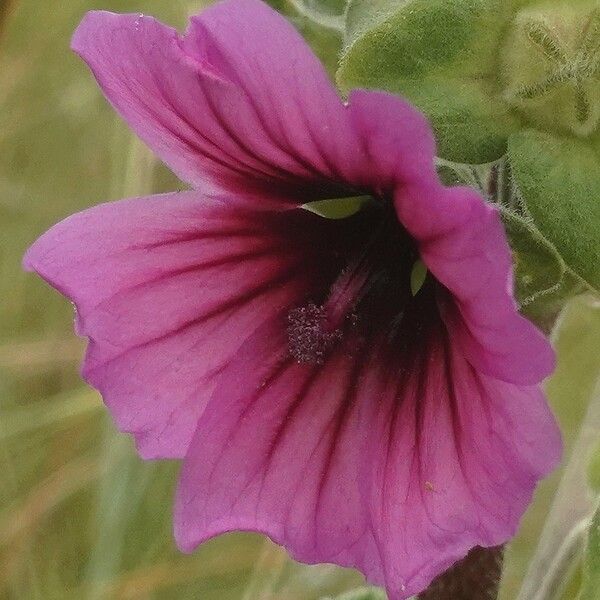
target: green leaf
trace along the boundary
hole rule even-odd
[[[600,159],[593,147],[582,140],[555,137],[551,134],[527,130],[511,136],[509,143],[509,157],[514,177],[529,212],[537,229],[557,250],[568,267],[590,287],[600,291]]]
[[[417,260],[414,264],[411,273],[410,279],[411,293],[415,297],[422,287],[425,282],[427,276],[428,270],[425,264],[421,260]]]
[[[488,93],[480,81],[459,77],[448,77],[442,74],[432,74],[421,80],[403,80],[394,84],[390,82],[388,90],[404,96],[426,114],[435,132],[438,148],[438,155],[448,160],[460,163],[477,164],[491,162],[502,156],[506,151],[508,137],[516,130],[518,123],[516,119],[502,102]]]
[[[293,5],[300,4],[305,6],[308,8],[323,14],[333,15],[342,15],[345,11],[347,3],[347,0],[293,0]]]
[[[476,23],[486,9],[487,0],[418,0],[395,2],[391,1],[353,0],[349,6],[346,25],[347,30],[346,41],[347,48],[345,63],[352,57],[357,62],[353,67],[356,73],[368,74],[367,63],[377,69],[377,73],[370,73],[371,77],[413,77],[430,71],[432,67],[448,65],[456,66],[454,61],[459,57],[466,58],[465,54],[474,42]],[[358,38],[350,39],[350,32],[358,33]],[[352,53],[360,49],[363,55]]]
[[[302,208],[325,218],[334,220],[347,218],[357,213],[367,204],[373,201],[373,198],[369,195],[341,198],[320,200],[304,204]]]
[[[360,36],[369,30],[378,26],[383,23],[397,11],[411,0],[373,0],[369,1],[361,0],[348,0],[346,12],[345,35],[346,45],[350,45]]]
[[[515,294],[521,311],[533,320],[539,322],[541,326],[546,319],[556,314],[560,308],[564,294],[566,267],[558,252],[541,234],[532,224],[519,215],[505,208],[500,208],[501,215],[513,254],[514,267]]]
[[[589,530],[586,550],[583,567],[583,576],[582,589],[578,600],[600,600],[600,506],[596,511],[592,519]]]
[[[291,14],[298,14],[306,18],[314,24],[321,27],[333,29],[341,32],[343,30],[344,16],[346,5],[346,0],[286,0],[282,2],[281,0],[271,0],[270,4],[274,5],[277,9],[283,12],[287,12],[290,7],[292,8]]]
[[[438,139],[440,156],[456,162],[482,163],[492,161],[505,152],[507,136],[518,127],[518,121],[497,93],[498,61],[497,48],[507,17],[506,3],[495,0],[351,0],[347,11],[345,47],[337,75],[338,84],[346,92],[355,87],[377,88],[404,95],[430,118]]]
[[[554,318],[562,308],[567,300],[587,290],[578,277],[569,269],[556,249],[541,233],[529,219],[506,208],[500,207],[501,215],[513,254],[514,268],[515,295],[521,312],[542,326],[546,324],[548,318]]]

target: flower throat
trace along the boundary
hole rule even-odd
[[[375,331],[387,331],[391,336],[402,320],[408,305],[418,303],[427,291],[419,289],[415,298],[411,275],[419,257],[414,242],[398,221],[391,203],[363,204],[362,209],[338,223],[345,231],[338,231],[347,242],[341,245],[339,266],[320,298],[311,298],[305,305],[291,309],[287,317],[288,350],[298,363],[322,364],[331,350],[352,332],[354,339],[370,335]]]

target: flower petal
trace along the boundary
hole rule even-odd
[[[265,133],[268,144],[295,159],[296,165],[281,165],[307,178],[325,178],[339,182],[354,183],[362,174],[366,157],[350,121],[348,113],[323,67],[299,33],[285,18],[260,0],[226,0],[208,8],[192,19],[183,46],[191,56],[206,56],[217,71],[243,91],[246,104],[223,108],[221,115],[258,153],[265,154],[273,152],[256,144],[256,129]]]
[[[304,562],[334,562],[341,565],[369,564],[377,570],[378,556],[358,482],[364,475],[362,465],[369,427],[362,414],[364,408],[357,395],[361,373],[353,356],[338,352],[323,364],[299,364],[290,356],[285,328],[286,315],[282,313],[263,326],[245,345],[234,364],[224,373],[198,428],[195,439],[184,462],[175,508],[175,535],[181,550],[190,551],[203,540],[226,531],[241,529],[261,531],[288,548],[294,557]]]
[[[204,11],[192,21],[185,37],[150,17],[99,12],[88,13],[74,35],[72,47],[90,66],[109,101],[144,141],[183,179],[205,189],[209,180],[237,190],[251,182],[268,182],[271,190],[279,184],[294,190],[299,179],[327,187],[327,180],[346,181],[362,161],[361,150],[345,109],[321,65],[296,30],[280,15],[259,0],[226,0]]]
[[[432,158],[434,146],[425,121],[402,100],[385,93],[356,91],[350,96],[350,109],[354,125],[365,140],[369,140],[368,153],[381,167],[378,177],[387,172],[387,179],[396,181],[393,187],[396,210],[399,220],[416,241],[422,260],[433,274],[452,294],[455,303],[446,310],[445,318],[450,322],[459,321],[455,329],[464,352],[477,369],[506,381],[522,384],[537,383],[554,370],[554,355],[549,343],[536,327],[519,314],[513,298],[512,279],[512,259],[499,214],[472,189],[463,187],[447,188],[442,186],[435,175]],[[413,170],[407,175],[406,162],[413,165]],[[412,151],[414,160],[407,158]]]
[[[73,36],[72,47],[90,67],[106,97],[137,134],[166,162],[182,180],[205,188],[209,180],[219,179],[229,183],[237,177],[253,171],[258,166],[240,151],[234,151],[228,135],[215,123],[215,117],[204,99],[203,79],[211,81],[213,85],[233,89],[232,85],[210,70],[210,65],[193,65],[180,48],[180,40],[176,31],[148,16],[127,14],[120,15],[102,11],[94,11],[86,14]]]
[[[513,295],[512,257],[499,214],[493,206],[484,203],[474,191],[468,188],[453,188],[445,192],[456,213],[464,213],[466,220],[465,225],[457,227],[443,235],[424,240],[418,245],[424,261],[437,279],[451,291],[454,300],[451,306],[447,306],[444,316],[448,325],[455,332],[456,340],[465,355],[477,369],[493,377],[517,384],[534,384],[551,374],[555,367],[555,355],[547,338],[529,321],[519,313]]]
[[[364,167],[371,188],[389,193],[409,183],[429,185],[438,181],[434,163],[436,148],[432,130],[424,115],[402,98],[385,92],[361,90],[353,90],[349,96],[349,112],[352,125],[361,141],[367,161]]]
[[[120,429],[135,433],[143,457],[182,457],[218,375],[248,336],[282,306],[301,302],[314,281],[310,272],[313,238],[303,230],[318,231],[318,218],[304,211],[287,212],[284,219],[272,213],[253,214],[231,209],[232,199],[191,192],[128,200],[101,205],[70,217],[42,236],[26,254],[25,267],[38,273],[77,305],[77,332],[91,339],[82,372],[87,381],[100,390]]]
[[[295,558],[307,563],[328,562],[360,568],[372,583],[386,585],[391,600],[405,599],[423,590],[434,577],[476,545],[497,545],[511,537],[539,479],[557,464],[560,445],[556,426],[538,389],[507,384],[476,372],[441,331],[417,352],[393,353],[383,340],[373,338],[364,345],[343,345],[321,365],[301,365],[290,359],[281,316],[256,331],[224,374],[201,420],[183,466],[175,510],[175,535],[181,549],[188,551],[207,538],[232,530],[258,530],[285,546]]]
[[[560,433],[542,394],[537,386],[519,386],[489,377],[474,369],[448,334],[433,342],[414,369],[390,382],[372,405],[370,448],[373,476],[369,488],[372,523],[381,553],[386,585],[391,600],[403,599],[426,589],[433,579],[476,546],[491,547],[505,543],[514,535],[522,515],[529,504],[537,482],[558,465],[561,451]]]

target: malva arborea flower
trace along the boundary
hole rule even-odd
[[[259,0],[226,0],[193,17],[184,36],[147,16],[89,12],[75,33],[72,46],[91,68],[110,103],[142,138],[193,190],[104,204],[67,218],[41,237],[26,254],[25,263],[76,304],[76,331],[90,339],[82,374],[100,391],[120,430],[132,433],[142,458],[183,458],[175,509],[175,536],[181,550],[190,551],[207,538],[236,529],[264,532],[304,563],[329,562],[360,569],[370,582],[385,586],[392,600],[404,599],[426,588],[432,579],[475,546],[499,546],[513,535],[537,481],[556,465],[561,451],[558,430],[537,384],[553,370],[553,352],[542,334],[516,311],[511,288],[511,256],[497,211],[470,188],[442,186],[435,173],[433,135],[424,117],[402,99],[385,93],[355,90],[343,104],[320,64],[293,27]],[[302,207],[314,201],[361,197],[347,218],[325,218]]]

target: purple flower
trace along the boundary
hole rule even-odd
[[[77,331],[90,339],[83,369],[84,378],[101,392],[120,429],[132,433],[143,458],[184,458],[175,511],[175,536],[185,552],[218,533],[239,529],[264,532],[303,562],[329,562],[360,568],[371,582],[385,586],[392,600],[414,595],[473,546],[497,546],[511,537],[538,481],[556,465],[560,452],[559,433],[537,384],[553,370],[553,354],[546,340],[516,309],[512,296],[511,256],[497,212],[469,188],[443,188],[434,171],[434,140],[425,118],[402,99],[380,92],[354,91],[344,105],[316,59],[290,24],[258,0],[227,0],[193,18],[184,37],[149,17],[91,12],[76,31],[73,46],[91,68],[108,99],[142,139],[194,190],[104,204],[70,217],[42,236],[28,252],[24,263],[77,304]],[[369,195],[361,211],[342,219],[326,219],[300,207],[307,202]],[[420,289],[410,282],[422,261],[429,271]]]

